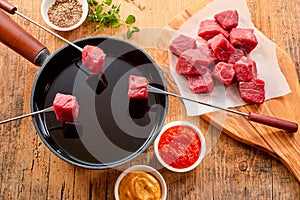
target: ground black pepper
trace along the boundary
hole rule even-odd
[[[76,0],[56,0],[54,4],[49,8],[48,13],[47,12],[50,22],[59,27],[64,28],[70,27],[74,25],[79,22],[82,16],[83,11],[82,8],[82,4],[80,3]]]

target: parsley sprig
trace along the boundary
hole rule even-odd
[[[124,21],[122,18],[120,14],[119,15],[121,5],[114,5],[111,0],[101,0],[103,1],[99,2],[96,0],[88,0],[89,7],[88,22],[92,22],[96,24],[95,26],[95,30],[97,29],[110,28],[108,27],[114,28],[118,28],[124,25],[128,26],[127,27],[127,38],[130,39],[135,32],[139,32],[139,28],[132,25],[135,23],[136,19],[134,15],[128,15],[126,19]]]

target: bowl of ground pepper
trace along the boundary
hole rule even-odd
[[[88,4],[86,0],[43,0],[41,7],[41,12],[43,20],[52,28],[59,31],[69,31],[78,28],[85,20],[88,14]]]

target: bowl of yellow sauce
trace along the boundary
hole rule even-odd
[[[152,167],[145,165],[136,165],[127,169],[121,173],[116,182],[114,190],[115,199],[118,200],[165,200],[167,195],[167,187],[164,179],[160,173]]]

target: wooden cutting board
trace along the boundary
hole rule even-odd
[[[299,129],[297,133],[287,133],[278,129],[252,122],[241,116],[229,113],[226,113],[225,122],[223,117],[219,118],[210,113],[201,116],[202,119],[218,128],[227,135],[239,141],[260,149],[268,153],[281,161],[297,179],[300,183],[300,136]],[[299,103],[300,95],[300,89],[295,66],[288,54],[278,47],[277,48],[277,56],[279,65],[288,82],[292,92],[282,97],[269,100],[260,106],[254,105],[248,105],[236,108],[234,109],[247,113],[254,112],[279,118],[295,122],[299,124],[300,120],[300,107]],[[169,23],[165,28],[165,29],[177,31],[183,23],[198,11],[210,2],[210,0],[199,0],[198,3],[185,10],[180,13],[173,19]],[[168,55],[159,55],[168,58]],[[169,63],[165,63],[165,66],[169,66]]]

